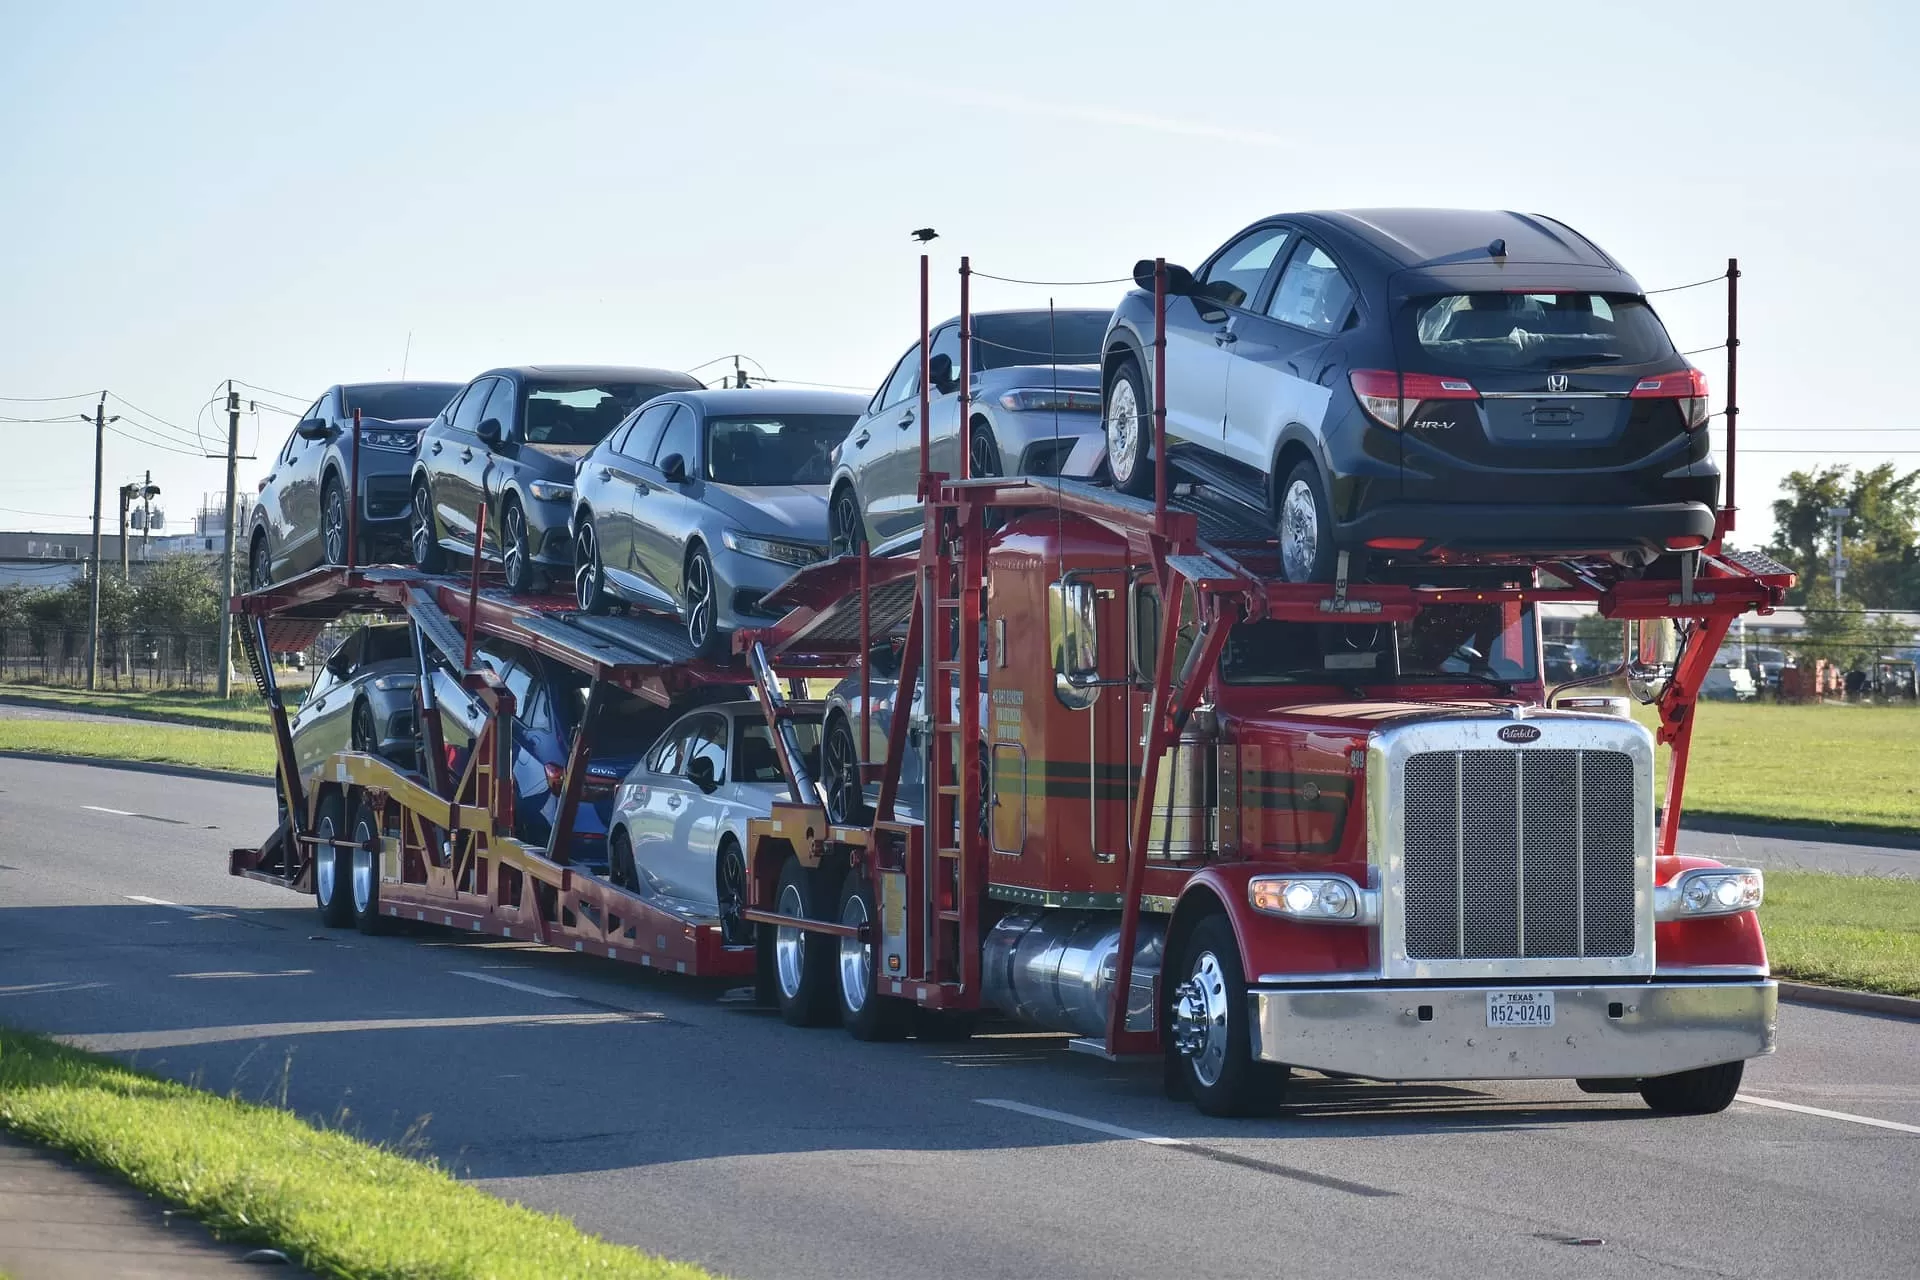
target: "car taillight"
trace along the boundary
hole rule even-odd
[[[1350,372],[1350,381],[1357,398],[1370,417],[1384,426],[1398,430],[1402,427],[1414,407],[1423,402],[1435,400],[1477,400],[1479,395],[1470,382],[1463,378],[1422,373],[1399,373],[1391,370],[1355,369]]]
[[[617,787],[617,779],[596,776],[590,773],[583,780],[581,792],[584,797],[603,797],[613,794]],[[565,784],[565,765],[548,761],[543,767],[550,794],[561,795]]]
[[[548,761],[544,766],[545,776],[550,792],[555,795],[559,795],[563,789],[565,777],[565,769],[563,765]]]
[[[1697,429],[1708,420],[1708,388],[1705,374],[1697,368],[1687,366],[1681,369],[1641,378],[1630,392],[1631,398],[1664,398],[1676,400],[1687,430]]]

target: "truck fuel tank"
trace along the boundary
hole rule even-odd
[[[984,1000],[1004,1013],[1038,1025],[1100,1039],[1106,1034],[1119,948],[1120,914],[1116,911],[1051,910],[1018,912],[1001,918],[990,930],[983,948]],[[1153,988],[1161,966],[1166,921],[1162,916],[1141,916],[1127,1007],[1127,1029],[1145,1031],[1154,1026]]]

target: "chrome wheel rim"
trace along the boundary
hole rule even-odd
[[[356,824],[355,833],[356,846],[353,852],[352,875],[355,910],[363,915],[368,911],[372,897],[375,873],[373,852],[364,846],[372,837],[372,833],[362,824]]]
[[[331,906],[336,892],[335,858],[337,851],[331,844],[315,847],[315,879],[316,897],[322,906]],[[336,833],[331,815],[324,815],[316,822],[314,835],[322,839],[333,839]]]
[[[1280,532],[1282,558],[1288,579],[1295,582],[1305,582],[1310,576],[1318,552],[1318,519],[1313,492],[1305,480],[1294,480],[1288,488],[1281,511]]]
[[[412,504],[411,541],[416,564],[424,563],[431,551],[434,544],[430,493],[424,485],[415,490]]]
[[[1218,958],[1209,950],[1196,958],[1191,975],[1175,993],[1173,1005],[1173,1030],[1175,1048],[1189,1060],[1196,1080],[1208,1088],[1218,1083],[1224,1070],[1228,1048],[1228,1006],[1224,973]]]
[[[329,488],[324,515],[324,545],[327,562],[332,565],[341,565],[345,563],[346,532],[346,520],[345,503],[338,488]]]
[[[847,1010],[855,1014],[861,1012],[871,992],[871,942],[852,938],[841,938],[839,950],[839,967],[843,1001]],[[841,920],[842,925],[865,926],[869,918],[864,900],[857,894],[849,897],[842,909]]]
[[[1116,480],[1123,483],[1132,478],[1138,463],[1140,439],[1138,401],[1130,378],[1122,377],[1114,382],[1109,391],[1105,428],[1109,465]]]
[[[591,608],[599,595],[601,569],[595,532],[591,522],[582,522],[576,537],[576,602],[583,611]]]
[[[517,506],[509,506],[506,512],[505,520],[503,565],[509,584],[520,584],[527,559],[527,537],[524,516]]]
[[[801,989],[807,936],[803,930],[790,926],[781,926],[776,930],[775,947],[776,975],[782,997],[790,1001],[797,999]],[[778,914],[796,917],[805,917],[799,887],[788,883],[780,892],[776,909]]]
[[[704,646],[713,627],[713,586],[710,566],[705,555],[695,555],[689,562],[687,573],[686,592],[688,611],[688,630],[691,643],[697,648]]]

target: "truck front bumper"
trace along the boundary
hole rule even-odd
[[[1774,1050],[1778,986],[1773,981],[1679,982],[1657,980],[1651,983],[1573,984],[1515,982],[1501,986],[1264,987],[1250,991],[1252,1049],[1255,1059],[1388,1081],[1474,1079],[1644,1078],[1765,1055]],[[1552,991],[1555,1009],[1553,1026],[1488,1026],[1488,992],[1496,990]]]

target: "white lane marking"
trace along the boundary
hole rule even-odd
[[[1915,1125],[1861,1116],[1827,1109],[1739,1094],[1735,1100],[1753,1105],[1848,1122],[1905,1133],[1920,1135],[1920,1125]]]
[[[1137,1130],[1063,1112],[1005,1099],[981,1098],[974,1101],[978,1104],[1049,1120],[1117,1138],[1160,1146],[1183,1147],[1192,1145],[1184,1140]]]
[[[188,913],[200,918],[212,918],[231,919],[235,918],[232,914],[213,909],[181,904],[167,900],[143,895],[123,895],[127,900]]]
[[[487,983],[522,992],[551,998],[572,1000],[581,998],[567,993],[472,971],[451,971],[453,975]]]
[[[81,805],[81,809],[117,816],[143,816],[138,813],[100,806],[92,805]]]

